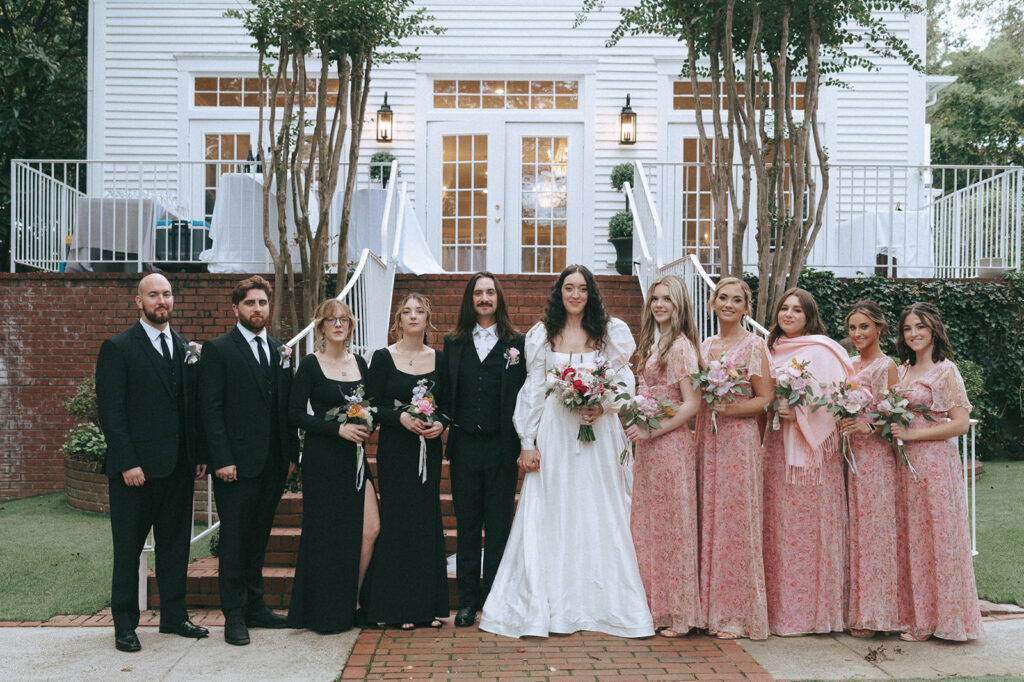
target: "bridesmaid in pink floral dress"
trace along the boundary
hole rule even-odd
[[[848,439],[856,472],[848,467],[849,540],[850,574],[848,626],[853,637],[872,637],[876,631],[899,631],[897,596],[896,461],[888,441],[878,435],[868,419],[841,419],[840,430]],[[855,374],[853,381],[859,389],[867,393],[872,405],[880,401],[897,379],[897,365],[880,351],[879,338],[887,336],[888,328],[882,309],[874,301],[861,301],[854,304],[846,317],[849,338],[860,352],[860,356],[852,358]]]
[[[788,636],[844,630],[847,571],[847,516],[843,459],[839,449],[839,435],[835,418],[825,410],[812,411],[806,406],[778,408],[782,429],[768,433],[765,444],[763,542],[769,627],[772,634]],[[852,365],[845,350],[825,334],[825,328],[812,295],[796,287],[784,293],[775,309],[775,323],[767,341],[777,373],[793,360],[805,361],[816,382],[832,387],[852,376]]]
[[[751,293],[747,284],[734,276],[719,280],[710,302],[719,322],[719,334],[706,340],[700,349],[704,362],[722,358],[748,377],[747,386],[754,395],[750,397],[738,396],[733,401],[702,404],[698,430],[701,449],[701,545],[700,572],[702,616],[710,633],[721,639],[749,638],[766,639],[769,633],[762,548],[762,495],[763,485],[761,436],[757,418],[775,394],[766,344],[762,338],[742,328],[743,316],[751,313]],[[717,434],[712,431],[710,417],[712,410],[717,414]]]
[[[655,628],[661,636],[675,637],[704,626],[700,608],[698,555],[697,452],[696,439],[687,424],[697,413],[701,399],[691,385],[690,374],[699,370],[696,329],[686,285],[678,276],[664,276],[650,286],[643,312],[638,348],[639,390],[647,389],[657,398],[665,397],[677,407],[674,414],[660,421],[660,429],[648,430],[644,426],[632,425],[625,434],[635,445],[634,478],[631,517],[631,529],[641,576]],[[655,343],[655,329],[659,332],[659,340]]]
[[[920,642],[932,636],[962,642],[980,637],[982,626],[975,582],[962,469],[955,439],[969,431],[970,406],[962,379],[953,361],[952,347],[936,306],[929,303],[915,303],[902,310],[896,349],[904,363],[900,368],[898,385],[912,403],[930,407],[934,423],[916,414],[909,427],[893,425],[893,436],[904,440],[906,457],[915,471],[903,465],[898,468],[898,505],[897,510],[899,561],[899,617],[904,630],[901,639]]]

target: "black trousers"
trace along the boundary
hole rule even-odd
[[[171,625],[188,618],[184,603],[191,534],[193,478],[185,466],[180,464],[170,476],[157,479],[147,479],[142,486],[128,487],[120,475],[109,480],[110,515],[113,544],[113,566],[111,608],[116,631],[133,630],[139,625],[139,603],[138,576],[140,555],[151,527],[154,532],[156,575],[160,597],[161,623]]]
[[[219,590],[222,610],[226,618],[243,617],[246,613],[263,607],[264,584],[262,575],[265,553],[277,507],[283,492],[287,474],[287,463],[282,463],[280,456],[272,456],[268,460],[261,474],[252,478],[240,478],[229,483],[214,477],[214,494],[220,522],[219,549]]]
[[[479,608],[492,584],[502,557],[513,519],[518,470],[516,463],[501,451],[501,436],[474,435],[455,428],[452,437],[457,439],[454,460],[450,462],[450,475],[457,528],[457,578],[460,608]],[[481,584],[481,559],[482,533],[486,530],[486,546],[483,563],[483,576]]]

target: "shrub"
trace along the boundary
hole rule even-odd
[[[618,211],[611,219],[609,223],[609,239],[620,237],[628,237],[632,236],[633,228],[632,216],[629,212],[623,211]]]
[[[97,425],[88,422],[79,424],[68,432],[62,450],[70,459],[85,462],[102,462],[105,458],[107,449],[103,434]]]
[[[212,531],[209,536],[209,547],[210,555],[214,557],[219,557],[219,528]]]
[[[630,163],[622,163],[615,166],[611,171],[610,178],[612,188],[618,191],[622,191],[625,182],[629,182],[632,188],[634,180],[634,166]]]
[[[64,402],[64,406],[72,417],[78,420],[83,420],[94,424],[98,424],[98,410],[94,375],[89,375],[79,382],[73,395]]]
[[[378,151],[371,156],[370,161],[370,178],[373,180],[381,179],[382,175],[384,184],[386,184],[390,175],[390,167],[379,164],[390,164],[396,157],[391,153],[387,151]]]

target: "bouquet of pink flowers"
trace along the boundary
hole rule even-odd
[[[332,408],[325,413],[325,419],[343,424],[347,423],[365,426],[372,433],[375,426],[374,415],[377,410],[365,397],[365,390],[363,385],[359,384],[352,395],[343,395],[345,401],[343,405]],[[365,451],[362,443],[356,443],[357,458],[356,489],[361,491],[365,477]]]
[[[902,439],[894,438],[891,429],[892,425],[897,424],[909,426],[913,418],[914,414],[918,414],[928,421],[936,421],[930,414],[930,408],[922,404],[911,404],[909,400],[899,389],[894,386],[889,389],[884,398],[877,403],[874,411],[865,414],[874,420],[873,424],[881,427],[881,435],[897,446],[898,462],[909,467],[916,478],[916,473],[906,456]]]
[[[737,368],[731,359],[726,359],[723,353],[722,359],[710,361],[707,368],[703,371],[696,372],[690,375],[693,388],[701,392],[701,398],[711,406],[720,401],[732,402],[737,395],[751,396],[750,382],[745,369]],[[712,433],[717,435],[717,424],[716,413],[712,410],[711,415]]]
[[[433,384],[425,378],[419,380],[413,390],[411,400],[408,404],[395,400],[395,408],[406,412],[414,419],[423,421],[429,425],[437,421],[438,416],[435,398],[431,391]],[[422,435],[418,437],[420,441],[419,466],[418,472],[421,477],[421,483],[425,483],[427,478],[426,441]]]
[[[648,389],[641,389],[635,396],[619,395],[629,399],[619,408],[619,415],[623,417],[625,429],[635,425],[642,426],[649,431],[661,429],[659,421],[664,418],[672,417],[675,413],[676,406],[663,395],[655,398]],[[628,445],[620,454],[620,463],[625,463],[630,451]]]
[[[789,365],[779,369],[776,379],[775,398],[767,407],[776,410],[768,430],[780,430],[781,424],[777,410],[781,405],[785,404],[792,408],[802,405],[808,405],[815,409],[820,406],[813,399],[814,395],[812,386],[815,382],[813,376],[807,369],[808,361],[803,361],[793,358]]]
[[[545,395],[555,394],[563,405],[574,410],[599,404],[601,400],[610,394],[618,399],[619,395],[615,390],[615,386],[620,385],[610,379],[611,370],[605,359],[599,356],[592,362],[568,363],[557,365],[548,371]],[[581,423],[577,437],[579,442],[594,442],[596,438],[592,425]]]
[[[856,419],[871,405],[871,395],[857,386],[856,382],[850,381],[844,381],[833,391],[827,396],[814,401],[820,406],[824,406],[832,414],[841,419],[845,418]],[[845,434],[842,438],[842,452],[854,474],[858,474],[855,458],[848,438]]]

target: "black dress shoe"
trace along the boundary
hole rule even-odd
[[[159,631],[162,633],[176,634],[183,637],[200,639],[208,636],[209,632],[207,628],[195,625],[187,619],[173,625],[160,624]]]
[[[141,649],[141,645],[134,630],[126,630],[128,631],[115,632],[115,646],[117,650],[125,652],[136,652]]]
[[[455,616],[454,623],[457,627],[466,627],[471,626],[475,623],[476,609],[472,607],[466,606],[460,608]]]
[[[245,619],[245,624],[251,628],[261,628],[278,629],[287,627],[287,617],[273,612],[269,607],[264,606],[263,608],[246,614]]]
[[[226,643],[239,646],[250,644],[250,639],[247,627],[245,621],[241,619],[235,618],[226,621],[224,633]]]

